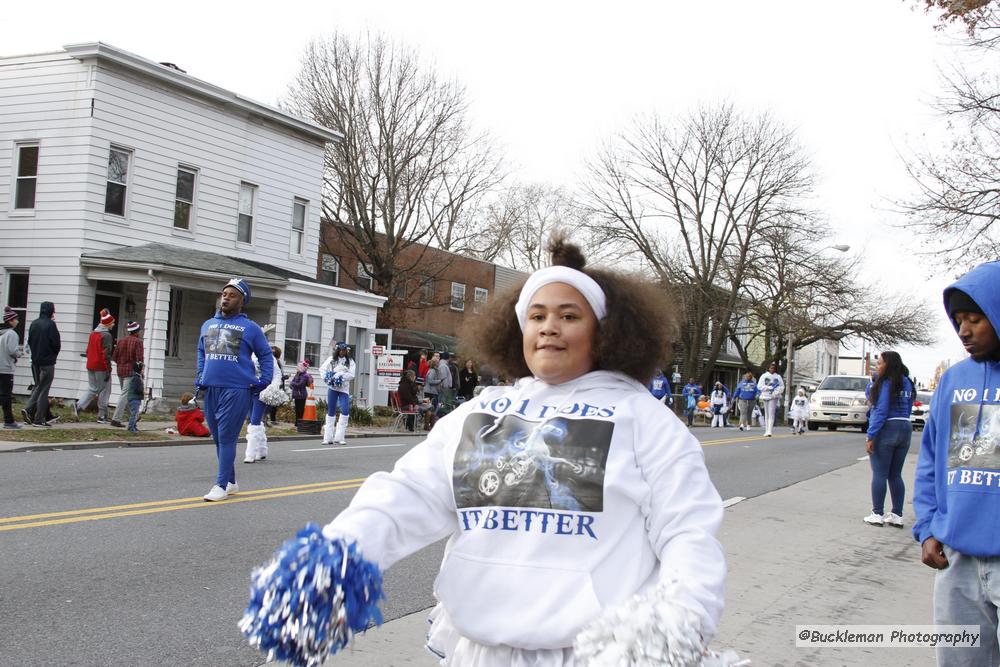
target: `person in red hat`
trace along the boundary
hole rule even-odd
[[[141,324],[135,321],[129,321],[126,326],[128,334],[115,345],[111,360],[116,364],[116,373],[119,379],[121,393],[110,423],[115,427],[124,427],[123,419],[129,402],[126,397],[126,388],[136,362],[141,362],[144,358],[144,348],[141,336]]]
[[[102,424],[107,423],[108,391],[111,374],[111,364],[114,346],[114,339],[111,333],[115,323],[115,319],[106,308],[100,311],[99,323],[90,335],[86,352],[88,377],[88,389],[78,401],[70,404],[74,419],[79,422],[79,411],[86,409],[96,397],[98,403],[98,413],[97,422]]]

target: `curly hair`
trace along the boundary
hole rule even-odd
[[[644,384],[649,382],[658,367],[667,366],[673,354],[673,341],[677,327],[676,308],[664,290],[645,279],[603,269],[586,268],[586,259],[579,247],[567,241],[563,234],[553,235],[548,248],[551,255],[551,263],[579,270],[594,279],[606,294],[607,315],[598,324],[594,353],[598,369],[621,372]],[[532,376],[523,355],[523,335],[514,308],[524,283],[498,296],[486,309],[482,316],[468,324],[463,334],[463,348],[468,354],[494,367],[501,373],[510,377]]]

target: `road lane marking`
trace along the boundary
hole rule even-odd
[[[730,444],[754,441],[761,441],[783,439],[796,437],[793,434],[789,434],[785,435],[774,435],[769,439],[764,435],[721,439],[704,441],[700,443],[703,446],[707,446],[719,444]]]
[[[734,505],[746,499],[745,497],[737,496],[723,501],[723,507],[726,508]]]
[[[214,507],[221,507],[238,503],[259,501],[291,496],[331,491],[347,490],[358,488],[361,484],[332,484],[324,487],[303,489],[262,495],[251,496],[241,493],[219,502],[207,502],[201,499],[197,502],[133,510],[46,520],[0,526],[0,532],[4,532],[28,528],[32,528],[66,524],[159,513],[187,509],[192,509]]]
[[[198,501],[205,502],[201,496],[196,497],[109,506],[11,517],[0,517],[0,524],[21,522],[77,515],[99,514],[121,510],[129,510],[178,504]],[[242,491],[237,495],[254,497],[259,496],[269,496],[278,492],[302,490],[313,488],[349,484],[353,485],[344,488],[356,488],[365,478],[353,479],[268,488],[248,491]]]
[[[349,446],[339,445],[328,445],[317,448],[301,449],[294,449],[290,451],[297,452],[330,451],[345,451],[366,448],[404,447],[412,446],[412,443],[395,443],[393,444],[363,445],[353,445]]]

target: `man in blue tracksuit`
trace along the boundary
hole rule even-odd
[[[215,485],[203,498],[207,501],[219,501],[238,491],[235,474],[235,461],[237,441],[242,425],[250,410],[252,397],[268,385],[272,376],[274,359],[265,335],[259,326],[241,313],[244,305],[250,302],[251,294],[248,284],[240,278],[232,278],[221,292],[219,311],[202,325],[198,346],[196,389],[205,389],[204,408],[206,422],[217,447],[218,471]],[[260,365],[261,376],[257,376],[251,354],[256,355]]]
[[[934,587],[934,618],[936,624],[975,625],[981,629],[980,648],[937,648],[938,664],[947,667],[958,665],[1000,665],[997,622],[1000,588],[992,584],[1000,579],[1000,532],[997,517],[1000,507],[1000,402],[1000,344],[996,331],[1000,321],[1000,261],[981,264],[944,290],[944,305],[970,358],[957,362],[942,375],[933,397],[929,419],[924,430],[915,483],[913,535],[922,546],[922,562],[937,570]]]
[[[687,420],[687,425],[692,427],[697,402],[702,393],[702,389],[700,385],[696,383],[695,379],[692,376],[684,387],[681,392],[684,410]]]

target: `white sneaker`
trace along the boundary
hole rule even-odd
[[[227,491],[218,485],[214,485],[208,494],[204,495],[204,500],[210,502],[220,501],[226,499],[228,495]]]
[[[244,459],[243,463],[254,463],[256,459],[253,455],[246,455]]]
[[[871,511],[870,515],[866,516],[863,521],[870,525],[878,527],[882,527],[885,523],[883,518],[884,517]]]
[[[227,483],[226,491],[227,495],[231,495],[235,494],[239,492],[239,488],[237,483]]]
[[[903,528],[903,522],[902,517],[894,513],[891,512],[886,514],[882,517],[885,524],[897,528]]]
[[[342,445],[347,445],[346,440],[342,440],[335,443],[333,444]]]

